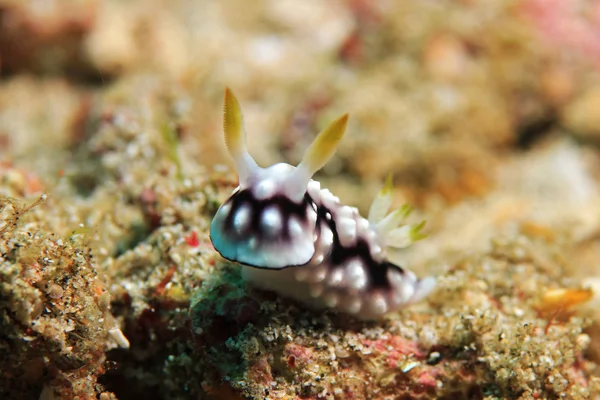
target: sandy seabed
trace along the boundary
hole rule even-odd
[[[0,399],[246,399],[596,399],[600,394],[600,28],[599,1],[386,1],[350,0],[314,2],[264,0],[255,2],[71,0],[49,2],[0,0]],[[245,286],[238,266],[222,259],[212,247],[207,233],[213,213],[238,183],[220,131],[223,88],[232,87],[244,108],[251,155],[263,166],[282,161],[297,163],[316,133],[339,114],[350,113],[349,129],[334,159],[318,175],[321,184],[364,213],[389,173],[394,177],[394,206],[410,203],[415,209],[413,219],[426,219],[428,237],[392,258],[421,276],[436,275],[439,286],[428,299],[377,322],[361,322],[339,313],[311,311],[299,303]]]

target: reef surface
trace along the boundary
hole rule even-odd
[[[48,2],[0,0],[0,399],[408,399],[597,398],[600,394],[600,113],[599,5],[592,1],[543,1],[379,2],[349,0],[311,4],[289,0],[255,2],[71,0]],[[361,322],[339,313],[311,311],[301,304],[245,286],[238,265],[223,260],[213,249],[207,233],[213,214],[237,183],[221,132],[222,94],[228,85],[244,105],[251,154],[262,166],[284,161],[296,164],[315,134],[337,115],[350,113],[348,131],[337,154],[317,178],[348,204],[357,205],[364,214],[389,172],[395,177],[394,205],[413,204],[416,216],[426,220],[428,237],[393,258],[421,276],[438,276],[438,288],[428,299],[378,322]]]

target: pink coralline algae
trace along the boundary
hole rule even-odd
[[[408,356],[411,356],[418,360],[423,360],[427,354],[421,349],[420,349],[417,343],[398,336],[392,336],[384,335],[381,339],[373,340],[364,340],[363,343],[366,346],[371,348],[380,354],[386,354],[386,363],[389,368],[394,368],[398,366],[400,360]]]
[[[521,3],[521,10],[524,17],[530,21],[534,27],[548,42],[566,49],[573,49],[590,60],[600,69],[600,1],[594,0],[590,1],[580,0],[571,1],[557,0],[528,0]]]
[[[292,343],[286,346],[284,354],[286,356],[286,360],[290,368],[302,368],[310,363],[313,358],[312,349],[296,344]]]

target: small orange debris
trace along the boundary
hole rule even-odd
[[[526,221],[521,224],[520,229],[522,233],[528,236],[533,237],[539,238],[549,242],[554,240],[556,236],[555,231],[551,229],[551,228],[547,226],[541,225],[537,223],[529,221]]]
[[[575,289],[555,288],[557,289],[549,289],[542,295],[538,310],[543,313],[548,312],[565,311],[577,305],[582,304],[590,300],[593,296],[593,292],[591,288]]]
[[[159,283],[156,287],[154,291],[154,295],[157,296],[162,296],[165,292],[166,287],[173,277],[177,269],[177,265],[173,264],[169,269],[162,280]]]
[[[105,291],[103,287],[96,285],[91,288],[96,296],[101,296]]]
[[[542,295],[537,308],[540,314],[549,317],[548,323],[545,328],[545,333],[547,333],[551,325],[558,319],[564,318],[569,316],[571,308],[589,301],[593,296],[593,290],[589,288],[581,289],[573,289],[558,288],[554,289],[549,289],[544,293]]]

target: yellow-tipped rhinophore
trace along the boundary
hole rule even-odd
[[[225,139],[226,145],[230,154],[233,158],[236,164],[240,184],[244,185],[252,173],[258,169],[257,164],[249,154],[246,148],[245,130],[244,125],[244,120],[240,105],[237,99],[229,88],[226,88],[224,98],[223,121]]]
[[[285,191],[287,196],[295,201],[300,201],[306,192],[307,186],[314,173],[324,166],[327,161],[332,157],[336,150],[337,146],[344,134],[348,120],[348,114],[345,114],[336,120],[320,133],[306,151],[302,160],[286,183]]]
[[[345,132],[349,116],[346,114],[336,120],[320,133],[307,150],[298,168],[306,170],[310,176],[323,167],[336,151],[337,147]]]
[[[226,144],[230,153],[234,159],[240,157],[245,151],[245,136],[243,115],[239,103],[237,99],[229,88],[225,89],[223,116],[223,124]]]

